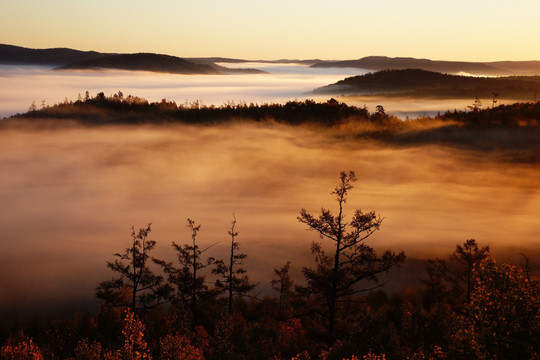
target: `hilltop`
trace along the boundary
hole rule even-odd
[[[101,53],[94,51],[82,51],[65,48],[37,49],[32,49],[10,45],[0,44],[0,64],[25,65],[38,65],[53,66],[56,70],[79,69],[117,69],[135,71],[146,71],[185,74],[220,74],[243,73],[265,73],[256,69],[232,69],[214,64],[213,61],[192,61],[169,55],[146,53],[125,54],[111,53]]]
[[[370,95],[407,96],[417,97],[421,96],[436,97],[473,98],[477,96],[490,98],[495,94],[506,97],[525,97],[530,98],[540,90],[540,76],[486,77],[480,77],[453,75],[417,69],[407,69],[405,70],[385,70],[346,78],[335,83],[313,90],[314,94],[347,94]]]
[[[144,71],[161,72],[181,74],[206,74],[243,73],[263,73],[262,71],[254,69],[231,69],[211,63],[197,63],[173,56],[148,53],[138,53],[134,54],[125,54],[102,57],[77,62],[56,68],[56,70],[79,69],[117,69],[135,71]]]
[[[25,65],[38,65],[59,66],[63,66],[71,63],[115,55],[117,55],[112,53],[101,53],[94,51],[82,51],[66,48],[33,49],[10,45],[0,44],[0,64]]]
[[[379,70],[392,69],[400,70],[407,69],[419,69],[443,73],[456,74],[465,73],[475,75],[495,76],[516,75],[540,75],[540,61],[515,61],[481,62],[444,61],[403,57],[370,56],[355,60],[335,61],[323,61],[312,64],[311,67],[328,68],[343,68],[345,67],[379,71]]]
[[[181,58],[164,54],[138,53],[131,54],[109,53],[102,53],[94,51],[83,51],[66,48],[32,49],[13,45],[0,44],[0,64],[29,65],[41,65],[58,67],[64,69],[84,69],[107,68],[194,74],[264,73],[256,69],[232,69],[215,64],[218,63],[239,63],[252,62],[273,64],[288,63],[295,63],[317,68],[356,68],[377,71],[389,69],[401,70],[406,69],[417,69],[452,74],[465,74],[491,76],[540,75],[540,61],[508,61],[484,62],[445,61],[404,57],[369,56],[360,59],[333,61],[316,59],[245,60],[247,59],[219,57],[201,57]]]
[[[199,74],[216,74],[219,72],[210,65],[204,64],[197,64],[183,59],[165,55],[140,53],[136,54],[130,54],[116,55],[80,61],[76,62],[56,68],[55,70],[80,69],[114,69],[142,71],[150,71],[159,72]]]

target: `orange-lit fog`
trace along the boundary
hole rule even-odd
[[[249,255],[246,266],[251,277],[267,289],[274,269],[290,259],[297,275],[303,265],[311,264],[310,245],[317,237],[295,219],[303,206],[315,214],[323,206],[333,208],[332,191],[341,170],[355,170],[359,179],[349,198],[348,215],[355,208],[378,211],[384,219],[381,230],[368,243],[378,249],[404,250],[410,259],[443,256],[452,252],[456,244],[473,237],[482,245],[491,245],[494,255],[519,260],[519,252],[533,253],[539,249],[540,220],[540,167],[531,165],[503,163],[486,155],[432,146],[399,149],[341,140],[327,134],[305,129],[243,124],[230,127],[163,127],[69,128],[49,130],[2,130],[0,148],[0,223],[3,248],[0,254],[0,305],[4,307],[51,303],[62,304],[79,301],[93,302],[93,290],[100,280],[109,279],[113,274],[105,266],[105,261],[129,246],[131,226],[140,227],[152,221],[152,238],[158,242],[155,256],[173,260],[171,241],[182,243],[190,240],[185,218],[189,217],[201,224],[200,246],[222,241],[212,248],[212,256],[225,257],[227,250],[227,231],[234,212],[237,218],[241,250]]]

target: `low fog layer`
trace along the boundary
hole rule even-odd
[[[246,266],[252,279],[261,282],[260,289],[267,289],[274,270],[290,260],[297,276],[302,266],[312,264],[310,245],[319,238],[296,219],[301,208],[317,214],[322,206],[332,208],[335,204],[331,193],[341,170],[355,170],[359,180],[348,201],[347,214],[358,208],[377,211],[384,219],[381,230],[368,241],[376,249],[404,250],[410,259],[423,259],[450,254],[458,243],[474,237],[481,245],[491,245],[494,255],[518,261],[520,252],[532,253],[539,251],[540,169],[537,165],[502,163],[482,153],[474,153],[433,146],[402,148],[379,147],[368,142],[350,142],[307,129],[244,124],[226,127],[191,127],[187,126],[70,128],[50,130],[2,130],[0,148],[0,223],[3,248],[0,254],[0,308],[20,308],[93,301],[93,290],[98,282],[114,276],[104,263],[129,246],[131,225],[140,228],[152,221],[151,238],[158,242],[155,256],[168,260],[175,259],[170,242],[185,243],[191,238],[185,222],[188,217],[201,224],[200,246],[221,242],[212,248],[212,256],[226,257],[228,232],[233,212],[238,220],[237,228],[242,251],[248,254]]]
[[[186,75],[151,73],[150,72],[106,70],[55,71],[42,67],[0,65],[0,118],[27,111],[33,100],[39,109],[45,99],[45,106],[62,102],[66,99],[76,100],[79,93],[83,98],[87,90],[93,96],[100,91],[108,95],[121,91],[126,95],[130,94],[145,98],[150,101],[159,101],[164,98],[181,103],[198,100],[207,105],[221,105],[229,101],[264,102],[282,102],[296,98],[305,99],[307,93],[318,87],[334,82],[348,76],[364,73],[358,69],[321,69],[315,71],[304,65],[290,64],[271,65],[266,64],[248,63],[249,67],[258,68],[269,72],[268,74],[232,75]],[[241,64],[234,64],[238,69]]]
[[[374,111],[377,105],[383,105],[386,111],[401,119],[423,117],[429,116],[434,118],[438,113],[442,114],[447,111],[460,111],[467,110],[470,106],[474,105],[474,99],[453,98],[443,99],[439,98],[405,97],[392,97],[375,95],[369,96],[349,95],[351,96],[339,96],[335,98],[340,101],[352,106],[366,106],[370,111]],[[510,105],[519,102],[526,102],[535,101],[534,95],[527,99],[504,98],[498,99],[497,105]],[[485,109],[492,107],[493,98],[480,98],[479,99],[482,105],[481,108]]]
[[[109,70],[97,71],[56,71],[42,67],[0,65],[0,118],[26,112],[32,103],[39,109],[43,105],[48,106],[68,100],[75,101],[80,93],[83,98],[87,90],[91,96],[103,91],[107,96],[121,91],[126,95],[133,95],[145,98],[151,102],[166,98],[179,104],[198,100],[205,104],[219,106],[228,102],[278,103],[298,99],[326,100],[328,95],[313,95],[308,93],[319,87],[330,84],[350,76],[365,74],[368,70],[345,68],[311,68],[305,65],[291,64],[269,64],[253,63],[227,64],[222,65],[237,68],[256,68],[268,72],[267,74],[221,75],[181,75]],[[402,118],[436,114],[448,110],[463,110],[473,103],[474,99],[393,98],[374,96],[345,96],[336,98],[350,105],[367,106],[370,111],[375,111],[377,105],[383,105],[388,113]],[[510,104],[515,100],[501,97],[498,104]],[[485,107],[490,106],[492,99],[481,99]]]

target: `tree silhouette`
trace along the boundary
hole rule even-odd
[[[247,256],[248,254],[238,253],[239,245],[235,240],[239,233],[235,231],[236,223],[236,218],[233,214],[233,219],[230,230],[227,232],[231,237],[231,242],[229,263],[227,264],[222,260],[218,260],[215,262],[216,266],[212,273],[219,275],[220,279],[216,280],[216,288],[222,292],[227,292],[227,306],[229,315],[232,315],[232,303],[234,295],[245,295],[257,285],[249,282],[247,271],[242,267],[243,261]]]
[[[467,108],[471,110],[475,113],[479,112],[481,110],[482,104],[480,99],[476,96],[474,101],[472,105],[467,106]]]
[[[373,212],[363,213],[360,209],[356,210],[350,222],[345,221],[344,209],[349,191],[353,188],[352,183],[357,180],[354,171],[340,173],[340,182],[331,194],[335,195],[338,206],[338,213],[335,217],[330,210],[322,208],[321,215],[317,218],[302,209],[298,220],[308,226],[308,230],[317,232],[321,237],[332,241],[335,245],[332,256],[327,255],[320,243],[313,242],[312,249],[317,264],[315,268],[304,268],[303,272],[308,284],[308,290],[312,293],[322,297],[326,302],[328,322],[327,329],[331,342],[335,331],[336,305],[347,297],[369,289],[359,286],[359,283],[365,280],[375,283],[375,287],[382,286],[377,276],[404,261],[405,257],[404,251],[397,254],[386,250],[381,256],[377,255],[374,249],[363,242],[379,229],[382,219]]]
[[[492,92],[493,97],[492,98],[492,108],[495,108],[495,106],[499,101],[499,97],[500,97],[499,93],[496,92]]]
[[[150,257],[149,252],[155,247],[156,242],[148,239],[148,235],[151,230],[151,224],[148,224],[146,228],[140,228],[137,233],[132,226],[132,246],[127,248],[123,254],[118,253],[114,254],[117,259],[112,262],[108,261],[107,266],[116,273],[120,275],[120,277],[101,282],[96,289],[96,296],[108,305],[128,307],[132,312],[136,312],[156,306],[164,302],[171,290],[169,286],[163,284],[163,277],[154,274],[148,265]]]
[[[370,117],[371,120],[376,123],[384,123],[391,119],[390,118],[390,117],[386,112],[383,106],[384,105],[377,105],[375,111]]]
[[[167,262],[160,260],[154,261],[162,266],[165,272],[168,276],[169,283],[176,287],[177,293],[174,297],[173,302],[180,302],[182,306],[187,307],[191,310],[193,325],[197,325],[197,318],[199,305],[202,299],[214,295],[205,283],[206,277],[199,272],[216,261],[213,257],[209,257],[203,263],[202,254],[214,245],[201,250],[197,243],[197,235],[202,225],[196,225],[194,220],[187,218],[187,226],[191,231],[191,244],[186,244],[181,246],[173,242],[171,246],[176,250],[179,267],[175,267],[172,262]]]
[[[287,261],[282,267],[278,269],[274,269],[274,272],[277,277],[276,279],[272,279],[271,282],[272,288],[279,293],[279,308],[281,309],[286,301],[292,296],[294,283],[290,276],[290,267],[291,261]]]
[[[37,107],[35,101],[32,101],[31,105],[29,107],[28,111],[31,112],[36,111],[37,109]]]
[[[423,281],[438,297],[442,297],[451,302],[456,309],[460,310],[464,304],[470,303],[471,299],[471,295],[475,285],[473,278],[478,264],[489,256],[489,246],[479,247],[475,239],[468,239],[461,245],[457,245],[454,253],[450,256],[449,261],[438,259],[430,260],[427,268],[429,279]]]

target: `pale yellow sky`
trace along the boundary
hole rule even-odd
[[[186,57],[218,56],[251,59],[269,59],[288,58],[355,59],[371,55],[404,56],[442,60],[485,61],[508,60],[540,60],[540,48],[538,44],[540,3],[536,0],[505,1],[499,0],[455,0],[451,1],[417,0],[379,0],[375,1],[341,0],[328,1],[316,0],[201,0],[197,1],[173,0],[98,0],[90,1],[56,0],[0,0],[0,43],[36,48],[64,47],[105,52],[154,52]]]

